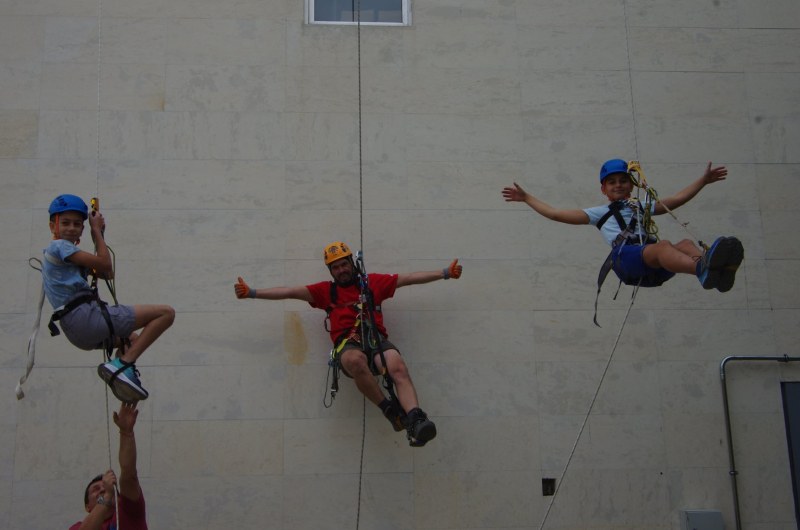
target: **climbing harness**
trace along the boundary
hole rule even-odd
[[[373,294],[368,283],[368,277],[364,263],[362,251],[358,251],[355,260],[358,279],[360,287],[361,321],[361,331],[362,345],[367,353],[370,367],[373,372],[378,371],[382,378],[384,387],[393,403],[399,403],[394,388],[394,383],[389,372],[384,353],[381,336],[376,323],[375,314],[380,310],[380,306],[375,306]],[[381,362],[380,370],[375,370],[374,361],[375,354],[379,355]]]
[[[603,283],[611,270],[615,270],[623,247],[628,244],[641,245],[658,242],[658,229],[652,217],[653,201],[657,199],[655,192],[647,184],[638,162],[632,160],[628,165],[628,173],[637,190],[637,197],[621,201],[614,201],[609,206],[609,210],[598,222],[596,226],[599,231],[612,217],[619,227],[620,232],[612,244],[612,248],[602,265],[598,274],[593,323],[600,328],[597,317],[599,297]],[[649,274],[643,277],[633,278],[620,276],[620,282],[613,297],[616,301],[622,283],[639,287],[654,287],[663,284],[665,280],[655,274]],[[625,208],[630,208],[633,213],[629,223],[626,223],[621,212]],[[640,200],[640,194],[638,190],[644,190],[646,194],[646,199],[643,205]],[[640,175],[637,179],[633,174]]]

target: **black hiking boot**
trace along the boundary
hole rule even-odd
[[[407,417],[398,404],[392,403],[383,410],[383,414],[392,425],[395,432],[399,432],[406,429]]]
[[[407,436],[410,447],[421,447],[434,438],[437,433],[435,425],[420,408],[415,408],[408,413],[407,422]]]
[[[727,263],[721,269],[719,275],[719,279],[717,287],[718,291],[723,292],[730,291],[734,284],[736,273],[744,257],[744,251],[742,243],[736,237],[726,237],[726,244],[729,248]]]

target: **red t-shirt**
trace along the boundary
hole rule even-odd
[[[358,308],[354,305],[358,302],[360,292],[358,284],[344,287],[336,285],[337,299],[330,316],[330,332],[331,340],[335,342],[336,338],[342,334],[352,329],[358,316]],[[397,285],[397,274],[377,274],[369,273],[368,278],[368,284],[373,294],[374,303],[377,308],[383,301],[394,296]],[[313,284],[306,286],[312,296],[313,301],[309,303],[312,307],[325,310],[332,305],[330,293],[331,289],[331,282],[327,281]],[[378,330],[384,336],[389,336],[383,324],[382,312],[376,310],[375,319]]]
[[[140,490],[139,500],[133,501],[120,494],[119,497],[119,511],[122,530],[148,530],[146,520],[145,500],[143,495]],[[116,509],[115,513],[103,523],[102,530],[116,530],[118,526],[116,522]],[[82,525],[82,521],[72,525],[69,530],[79,530]]]

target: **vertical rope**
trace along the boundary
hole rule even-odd
[[[366,398],[362,395],[362,429],[361,452],[360,464],[359,468],[358,489],[357,517],[356,520],[356,530],[358,530],[360,525],[360,518],[363,476],[363,471],[365,447],[366,419]]]
[[[553,494],[553,498],[549,504],[538,530],[543,529],[559,492],[565,476],[573,458],[580,440],[597,399],[608,371],[621,337],[638,292],[639,286],[637,285],[634,289],[628,308],[606,363],[600,379],[574,443],[568,457],[567,461],[561,474],[556,483],[556,488]]]
[[[358,126],[358,161],[359,183],[359,225],[360,243],[359,248],[363,251],[364,246],[363,227],[363,166],[362,143],[362,81],[361,72],[362,68],[361,63],[361,4],[360,0],[356,0],[357,63],[357,104]],[[357,507],[356,530],[358,530],[360,525],[360,518],[363,478],[363,468],[365,447],[366,427],[366,397],[362,395],[362,434],[360,462],[358,484],[358,498]]]
[[[637,295],[639,288],[638,284],[634,289],[628,308],[606,363],[600,379],[582,423],[563,470],[556,484],[556,488],[538,530],[544,528],[572,460],[589,419],[609,369]],[[629,79],[629,92],[631,100],[631,107],[634,141],[635,160],[639,159],[637,119],[636,107],[633,88],[628,20],[627,11],[627,2],[623,0],[623,11],[625,27],[626,56]]]
[[[630,46],[629,33],[629,26],[627,12],[627,1],[623,1],[623,12],[625,27],[625,34],[626,52],[627,68],[629,79],[629,92],[631,100],[631,105],[632,119],[634,138],[634,145],[635,159],[639,160],[640,156],[638,142],[637,115],[633,88]]]
[[[97,85],[96,112],[96,140],[95,163],[95,197],[99,197],[100,163],[101,144],[100,135],[101,91],[102,81],[101,76],[102,72],[101,67],[102,45],[102,0],[98,0],[97,5],[97,61],[96,65]],[[109,469],[113,469],[113,461],[111,445],[111,424],[110,420],[109,389],[105,384],[105,397],[107,437],[108,459]],[[121,530],[119,516],[119,490],[115,483],[114,488],[115,493],[114,497],[116,521],[116,526],[117,530]]]
[[[358,124],[358,157],[359,179],[359,210],[360,216],[359,220],[360,238],[360,244],[359,248],[363,251],[364,246],[363,235],[363,165],[362,142],[362,81],[361,72],[362,68],[361,63],[361,31],[360,0],[356,0],[357,25],[357,70]]]
[[[638,284],[634,289],[629,305],[598,384],[569,455],[563,470],[557,482],[553,497],[548,506],[539,529],[543,529],[550,513],[577,448],[595,404],[609,369],[637,295],[639,287]],[[634,142],[635,160],[639,159],[637,116],[633,85],[630,48],[629,29],[627,10],[627,2],[623,1],[623,11],[625,23],[625,34],[627,67],[629,79],[629,93],[631,100],[631,108]]]
[[[100,120],[101,98],[101,64],[102,42],[102,0],[98,0],[97,7],[97,62],[96,69],[97,81],[96,136],[95,185],[95,197],[99,196],[99,181],[100,173],[99,164],[101,147],[100,136]]]
[[[95,196],[99,196],[99,176],[100,172],[99,168],[100,152],[100,120],[101,98],[101,63],[102,41],[102,0],[97,0],[97,56],[96,73],[97,77],[96,118],[96,141],[95,164]],[[108,389],[106,385],[106,394],[105,398],[108,447],[109,467],[112,467],[112,461],[110,431]]]

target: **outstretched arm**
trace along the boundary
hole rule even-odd
[[[138,413],[135,403],[122,403],[119,412],[114,412],[113,417],[114,423],[118,426],[120,439],[119,456],[120,467],[119,488],[120,494],[129,499],[134,501],[138,500],[141,492],[137,468],[137,453],[134,428]]]
[[[666,213],[667,209],[672,210],[677,208],[684,204],[696,196],[699,191],[708,184],[714,183],[725,179],[728,173],[725,166],[721,166],[712,168],[712,163],[709,162],[707,168],[702,176],[682,190],[671,196],[660,200],[656,205],[654,212],[657,215]]]
[[[448,266],[441,270],[431,271],[424,271],[402,274],[398,274],[397,287],[428,283],[433,281],[452,278],[457,280],[461,276],[463,268],[458,263],[458,259],[456,259]]]
[[[568,224],[589,224],[590,221],[588,215],[582,210],[577,209],[573,210],[560,209],[553,207],[528,193],[518,184],[514,182],[513,187],[507,187],[503,189],[502,193],[506,202],[524,202],[541,215],[549,219]]]
[[[235,293],[238,299],[249,298],[255,298],[271,300],[296,299],[308,302],[312,302],[313,298],[308,288],[304,286],[288,287],[279,287],[259,289],[250,288],[242,278],[238,276],[238,281],[234,285]]]

